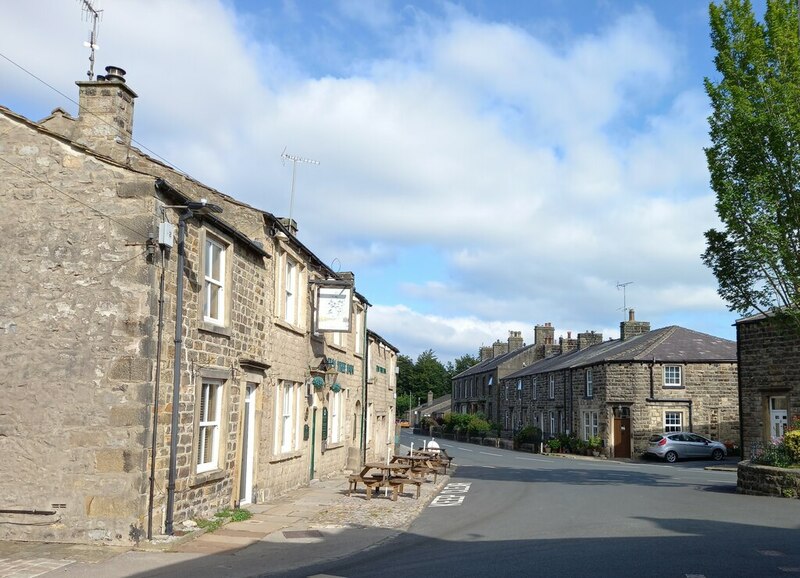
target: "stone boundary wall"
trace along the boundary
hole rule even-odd
[[[784,497],[800,499],[800,468],[782,468],[753,464],[749,461],[743,461],[738,463],[737,474],[737,493],[752,495]]]

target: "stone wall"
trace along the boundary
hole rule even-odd
[[[738,464],[737,471],[737,491],[743,494],[792,498],[796,499],[800,498],[800,469],[787,469],[753,464],[748,461],[743,461]]]
[[[737,340],[739,355],[740,392],[742,413],[742,449],[744,458],[750,458],[752,445],[767,442],[771,436],[770,428],[769,399],[774,396],[786,396],[788,403],[787,415],[790,424],[796,416],[800,416],[800,335],[794,327],[776,320],[762,319],[737,323]]]
[[[3,201],[0,223],[10,249],[0,253],[0,340],[0,362],[5,372],[0,384],[0,493],[3,509],[33,509],[54,513],[42,516],[3,514],[0,518],[0,539],[125,542],[139,533],[145,509],[148,418],[154,376],[157,300],[152,297],[158,273],[146,256],[146,237],[156,229],[152,179],[99,160],[0,113],[0,155],[9,162],[0,165],[0,191]]]

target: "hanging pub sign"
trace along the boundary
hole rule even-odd
[[[351,320],[352,287],[319,285],[317,291],[316,329],[317,332],[351,332]]]

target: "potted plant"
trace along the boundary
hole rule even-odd
[[[555,438],[548,440],[546,447],[549,449],[548,453],[553,452],[558,452],[561,448],[561,443],[559,439]]]
[[[600,455],[600,451],[602,446],[602,439],[598,436],[590,436],[587,442],[589,449],[594,457],[598,457]]]

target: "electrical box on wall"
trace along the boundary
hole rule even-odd
[[[159,237],[158,241],[160,245],[171,248],[173,245],[174,227],[171,223],[167,222],[163,222],[159,224]]]

